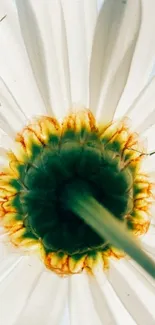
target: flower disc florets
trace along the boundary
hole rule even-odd
[[[14,245],[30,249],[34,246],[39,251],[46,266],[50,269],[61,274],[67,274],[80,272],[84,269],[92,269],[99,259],[105,268],[108,266],[108,257],[113,256],[119,257],[123,254],[111,246],[109,242],[101,238],[86,224],[80,218],[67,208],[65,200],[66,187],[76,185],[80,180],[84,187],[88,185],[97,201],[108,209],[119,219],[126,223],[135,235],[141,235],[147,231],[149,224],[148,210],[151,186],[146,175],[141,172],[141,162],[144,156],[139,153],[139,145],[134,134],[130,133],[124,121],[106,125],[97,125],[91,112],[84,110],[66,117],[61,125],[56,119],[49,117],[41,117],[25,128],[16,138],[16,150],[8,153],[10,166],[1,172],[0,180],[1,192],[1,218],[3,226],[9,231],[9,237]]]

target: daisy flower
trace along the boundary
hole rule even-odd
[[[125,325],[153,325],[155,321],[155,282],[155,233],[154,208],[155,146],[154,142],[155,122],[155,77],[151,75],[155,57],[155,0],[105,0],[99,13],[96,0],[0,0],[0,209],[0,325],[57,325],[61,323],[75,325]]]

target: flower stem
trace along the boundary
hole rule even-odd
[[[155,264],[153,260],[147,255],[141,247],[137,239],[133,236],[132,232],[128,229],[126,225],[113,216],[111,212],[110,212],[96,201],[90,194],[80,189],[76,185],[76,189],[70,189],[68,193],[69,198],[67,204],[68,208],[78,215],[86,223],[94,230],[103,238],[108,240],[111,244],[125,252],[147,271],[155,279]]]

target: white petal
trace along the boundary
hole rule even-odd
[[[130,260],[124,262],[129,264],[127,265],[134,271],[137,276],[138,274],[138,277],[141,276],[143,277],[141,278],[143,282],[144,281],[147,280],[153,287],[154,289],[155,285],[155,282],[153,278],[141,267],[135,262],[134,261],[130,259]]]
[[[6,149],[2,147],[0,147],[0,156],[4,158],[6,157],[7,153],[7,149]]]
[[[90,287],[94,304],[94,306],[100,319],[102,324],[107,324],[114,325],[116,324],[115,317],[111,312],[111,311],[108,305],[106,298],[103,293],[99,285],[96,280],[95,277],[89,277],[90,285]],[[104,273],[103,276],[104,278]],[[103,270],[102,271],[103,273]]]
[[[144,132],[154,125],[155,123],[155,109],[154,109],[141,124],[136,127],[136,131],[139,133],[143,133]]]
[[[88,278],[86,274],[78,274],[80,275],[75,275],[69,278],[69,301],[70,315],[70,319],[71,325],[87,325],[85,324],[94,325],[101,325],[101,323],[96,312],[94,307],[90,289],[89,287]]]
[[[125,325],[123,324],[132,325],[137,325],[130,314],[128,312],[124,306],[119,299],[113,288],[109,283],[107,280],[105,283],[105,278],[103,274],[102,273],[98,273],[96,279],[104,297],[104,300],[105,298],[107,303],[110,311],[113,316],[111,317],[115,319],[115,324],[120,325]]]
[[[84,2],[83,0],[84,8],[85,22],[86,36],[87,54],[88,58],[90,59],[91,50],[92,48],[92,44],[95,27],[96,22],[97,18],[97,0],[91,0],[91,2],[90,4],[90,0],[85,0]]]
[[[33,289],[41,273],[42,269],[42,266],[40,262],[34,258],[23,258],[17,266],[12,269],[8,276],[5,278],[0,286],[0,290],[1,312],[1,325],[10,325],[14,324],[21,311],[24,306],[27,299],[29,295]],[[9,312],[7,311],[9,307]]]
[[[25,15],[21,19],[21,25],[24,35],[25,42],[35,76],[40,90],[43,95],[48,111],[55,114],[59,118],[61,119],[71,105],[70,76],[69,73],[68,52],[66,38],[66,33],[63,13],[59,1],[33,1],[29,7],[29,1],[23,2],[19,1],[19,9],[21,5],[20,15]],[[34,34],[27,30],[27,26],[28,20],[31,28],[33,30]],[[26,15],[25,6],[28,14],[28,16]],[[33,41],[37,39],[37,43]],[[26,25],[23,25],[24,21]]]
[[[49,59],[54,65],[54,61],[53,55],[54,57],[53,45],[56,50],[57,62],[55,62],[55,66],[57,63],[58,74],[59,72],[60,86],[58,90],[55,85],[55,87],[52,93],[52,99],[54,95],[53,92],[57,92],[57,96],[60,98],[61,97],[60,117],[62,118],[68,111],[71,107],[71,97],[70,76],[69,67],[68,48],[66,34],[66,29],[62,7],[59,3],[59,1],[48,1],[48,7],[50,16],[51,28],[52,35],[49,33],[49,39],[47,39],[47,30],[45,36],[45,37],[49,44],[51,44],[50,55]],[[51,83],[55,84],[55,80],[54,76],[52,72],[52,68],[51,66],[50,75]],[[55,67],[56,68],[53,64],[53,71]],[[51,38],[53,35],[53,41]],[[58,109],[56,106],[56,111]],[[52,91],[52,85],[51,88]],[[37,5],[38,7],[38,2]]]
[[[60,324],[58,325],[70,325],[70,319],[69,315],[70,317],[69,312],[68,304],[67,301],[68,301],[66,298],[66,304],[64,312],[62,316],[62,319]]]
[[[98,17],[94,35],[92,52],[90,66],[90,75],[89,79],[90,87],[89,101],[89,105],[94,112],[96,111],[99,99],[100,92],[101,88],[101,84],[107,65],[106,51],[108,51],[108,57],[110,56],[112,49],[108,50],[107,45],[109,41],[109,33],[111,21],[115,20],[119,20],[122,14],[123,6],[120,6],[120,0],[117,4],[116,1],[111,0],[105,2],[101,9],[100,13]],[[113,32],[115,37],[117,35],[118,27],[116,31],[116,24]]]
[[[11,255],[11,254],[4,259],[4,260],[2,259],[0,267],[0,292],[4,292],[3,291],[5,288],[5,283],[7,279],[10,274],[14,273],[13,270],[16,270],[17,267],[22,260],[22,257],[21,257],[17,255]]]
[[[139,273],[139,275],[135,272],[122,261],[117,261],[111,263],[109,274],[109,280],[111,283],[118,296],[126,308],[130,313],[138,325],[143,325],[148,324],[153,325],[155,321],[154,301],[155,297],[155,291],[151,284],[144,279]]]
[[[154,228],[155,226],[155,205],[153,201],[153,203],[151,211],[151,215],[152,217],[151,222],[151,226],[152,224]]]
[[[97,119],[103,118],[101,119],[107,123],[108,123],[113,119],[117,106],[125,86],[130,66],[132,56],[135,46],[135,42],[133,41],[130,45],[121,61],[117,70],[116,73],[107,78],[101,92],[101,96],[99,106],[99,110],[97,114]]]
[[[121,94],[124,88],[127,78],[134,49],[140,25],[140,5],[139,0],[135,1],[132,0],[126,3],[122,1],[109,0],[104,3],[99,16],[97,24],[93,47],[90,70],[90,107],[94,110],[96,110],[98,103],[100,93],[101,95],[99,105],[99,109],[97,113],[98,118],[102,114],[103,118],[107,120],[107,121],[113,118],[114,113]]]
[[[143,138],[144,136],[147,140],[147,147],[148,153],[155,152],[155,143],[154,139],[155,129],[155,125],[154,125],[151,127],[143,133]],[[155,165],[154,168],[155,170]]]
[[[0,128],[2,131],[13,139],[16,133],[15,132],[15,131],[12,126],[10,122],[9,124],[9,122],[1,113],[0,115]]]
[[[6,16],[5,17],[0,24],[0,45],[1,49],[0,54],[0,67],[1,75],[4,80],[19,104],[25,112],[25,116],[31,117],[37,114],[45,114],[44,106],[35,82],[34,78],[27,55],[21,35],[15,4],[15,2],[10,0],[1,0],[0,11],[0,17]]]
[[[2,245],[4,244],[0,242],[0,264],[1,262],[1,261],[5,259],[6,258],[8,254],[7,249],[5,246],[6,245]],[[1,231],[1,226],[0,228],[0,233]],[[1,232],[0,235],[1,237]]]
[[[66,27],[68,48],[69,58],[69,63],[71,83],[71,89],[72,103],[79,103],[79,105],[87,106],[88,88],[88,59],[89,55],[87,52],[91,42],[92,34],[91,30],[89,30],[89,39],[87,39],[88,35],[88,27],[87,23],[91,21],[90,20],[89,15],[93,15],[91,13],[93,9],[96,4],[95,0],[89,1],[89,11],[86,11],[88,5],[85,1],[81,0],[76,1],[68,0],[61,0],[63,9]],[[95,24],[92,22],[92,26]]]
[[[49,324],[55,325],[59,325],[63,315],[67,294],[67,279],[60,278],[50,272],[43,272],[35,285],[31,289],[31,291],[25,302],[25,305],[19,316],[17,321],[13,324],[18,325],[40,325],[44,324],[51,325]]]
[[[149,256],[150,254],[150,256],[154,261],[155,263],[155,251],[154,247],[151,246],[147,244],[143,244],[143,247],[148,254]]]
[[[141,0],[142,10],[142,19],[140,31],[138,40],[131,67],[127,84],[123,95],[119,104],[117,114],[116,116],[117,118],[125,114],[126,110],[132,103],[146,84],[151,74],[153,66],[155,59],[155,21],[154,16],[155,8],[155,4],[154,0],[145,1],[147,0]]]
[[[5,232],[3,227],[0,227],[0,262],[2,267],[2,262],[4,262],[3,266],[3,267],[0,272],[1,272],[1,281],[6,275],[5,276],[5,272],[11,271],[9,271],[9,266],[6,264],[6,268],[4,265],[5,265],[6,262],[7,264],[10,258],[11,260],[13,257],[13,260],[18,261],[18,257],[20,262],[21,257],[21,253],[19,249],[11,244],[12,243],[8,242],[8,237]],[[13,264],[12,262],[11,262],[10,263],[11,268]],[[5,267],[5,271],[4,268],[4,266]]]
[[[142,241],[142,242],[151,247],[152,247],[152,250],[153,248],[155,253],[155,225],[153,224],[151,224],[147,233],[143,236]]]
[[[15,145],[14,139],[15,137],[13,136],[12,138],[6,134],[2,132],[2,135],[1,133],[1,129],[0,132],[0,147],[7,151],[8,154],[8,150],[13,149]],[[7,162],[8,165],[8,157],[5,153],[4,158]],[[0,169],[2,166],[1,161],[0,163]],[[1,126],[1,122],[0,124]],[[6,130],[5,131],[6,133]],[[4,164],[3,165],[4,167]]]
[[[46,61],[44,51],[44,45],[40,31],[40,28],[37,21],[36,16],[30,1],[23,1],[17,0],[16,2],[21,30],[31,65],[38,87],[43,99],[45,105],[48,112],[50,112],[51,106],[49,88],[47,73]],[[39,8],[39,3],[38,6]]]
[[[151,174],[149,173],[153,173],[151,172],[155,171],[155,155],[150,155],[152,156],[148,156],[142,163],[142,169],[150,175],[151,178]]]
[[[126,113],[126,114],[132,121],[132,128],[139,132],[141,131],[142,132],[144,131],[142,127],[142,125],[144,125],[144,129],[148,127],[149,126],[147,122],[150,116],[152,116],[153,112],[155,109],[155,77],[153,77],[150,81],[148,85],[144,88],[134,102],[129,108]],[[152,123],[154,122],[152,119]]]
[[[23,126],[27,121],[27,119],[24,112],[23,113],[22,109],[14,97],[14,96],[11,91],[7,86],[3,79],[0,76],[0,100],[1,120],[6,121],[7,124],[8,122],[8,128],[4,129],[3,127],[3,131],[6,131],[7,134],[7,129],[9,128],[14,130],[17,131],[23,127]],[[12,136],[12,131],[11,134]],[[11,124],[10,122],[11,120]]]

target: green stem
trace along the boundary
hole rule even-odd
[[[115,217],[106,209],[101,205],[89,194],[85,192],[81,191],[81,189],[77,190],[76,186],[76,190],[70,189],[68,193],[68,200],[67,204],[68,208],[72,210],[75,213],[81,218],[91,227],[103,238],[108,240],[111,244],[125,252],[147,271],[155,279],[155,264],[153,260],[146,254],[140,246],[139,242],[133,235],[131,231],[127,228],[125,224],[124,224]]]

